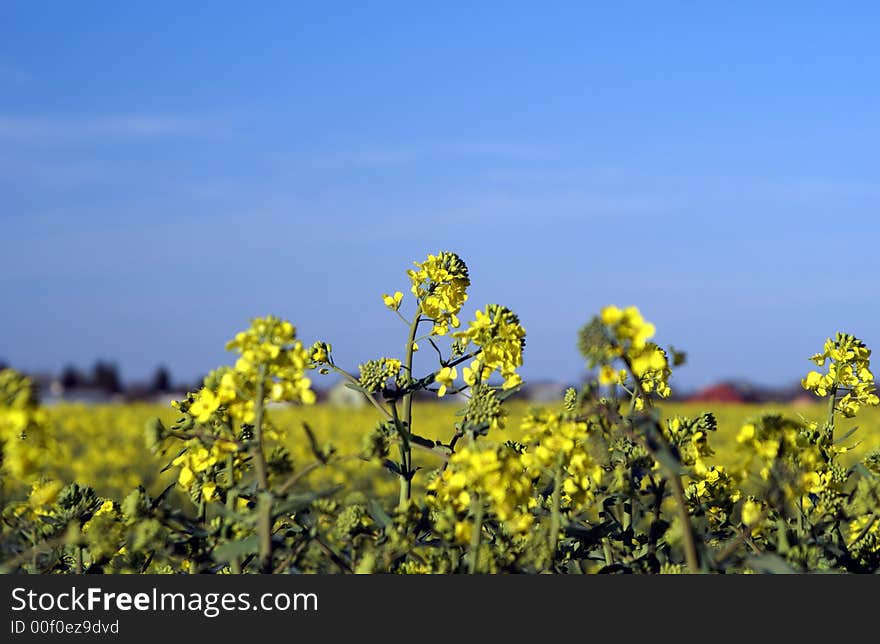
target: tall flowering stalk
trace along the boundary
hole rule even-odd
[[[824,344],[823,351],[812,356],[811,360],[820,368],[827,366],[827,372],[810,371],[802,381],[802,387],[821,398],[828,397],[829,412],[827,421],[829,429],[833,432],[834,416],[837,411],[845,418],[853,418],[862,407],[880,405],[870,364],[871,352],[863,342],[854,336],[839,332],[834,339],[828,338]]]
[[[225,347],[239,355],[233,367],[220,368],[208,376],[202,389],[175,405],[184,415],[184,424],[195,427],[188,437],[187,447],[171,464],[179,466],[178,482],[197,502],[204,521],[209,501],[222,501],[229,509],[236,509],[246,470],[251,466],[254,479],[252,495],[257,509],[258,554],[261,572],[271,572],[273,543],[272,534],[274,498],[270,484],[270,473],[266,450],[267,439],[278,438],[278,431],[265,419],[267,402],[313,404],[316,398],[306,371],[312,368],[311,353],[296,337],[296,329],[291,323],[273,316],[254,319],[249,328],[237,334]],[[236,570],[240,565],[239,558],[233,557],[231,563]]]
[[[699,572],[700,566],[695,536],[686,500],[678,459],[665,438],[659,424],[653,417],[639,418],[632,415],[651,406],[651,395],[666,399],[672,392],[668,382],[671,372],[666,351],[651,341],[656,327],[644,319],[639,310],[633,306],[622,309],[615,306],[606,306],[595,320],[582,329],[580,339],[581,350],[592,366],[600,366],[599,384],[622,387],[630,396],[631,402],[627,425],[631,434],[657,461],[664,471],[675,501],[683,535],[688,570],[693,573]],[[615,364],[621,364],[623,369],[616,369]]]
[[[383,303],[408,327],[402,359],[384,357],[361,364],[357,376],[338,366],[327,343],[316,343],[312,356],[315,364],[341,375],[371,403],[393,425],[398,445],[399,461],[388,466],[399,478],[399,507],[403,509],[412,497],[412,480],[416,472],[413,462],[413,450],[418,448],[430,450],[447,457],[454,452],[459,438],[468,433],[475,437],[486,432],[490,426],[499,426],[502,413],[498,391],[514,391],[522,382],[517,370],[522,364],[525,332],[515,314],[503,306],[489,305],[477,313],[465,330],[457,331],[461,326],[460,312],[467,301],[470,278],[466,263],[455,253],[443,251],[424,259],[407,272],[415,305],[408,319],[405,315],[404,293],[383,294]],[[433,391],[440,399],[452,393],[469,395],[471,400],[464,420],[448,443],[426,439],[413,431],[413,401],[418,391]],[[415,352],[425,349],[429,345],[438,357],[438,369],[423,376],[416,376],[413,368]],[[444,354],[439,342],[449,335],[452,341]],[[495,373],[504,378],[500,387],[489,382]],[[459,375],[458,367],[469,362]],[[426,333],[420,335],[423,326],[428,327]]]

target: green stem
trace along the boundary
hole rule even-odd
[[[613,566],[613,557],[611,549],[609,539],[603,536],[602,541],[603,552],[606,566]]]
[[[634,533],[636,529],[636,522],[638,514],[637,512],[639,500],[638,493],[632,481],[631,480],[629,519],[629,527]]]
[[[683,487],[680,476],[666,467],[667,472],[667,476],[672,488],[673,496],[675,500],[680,521],[682,522],[682,527],[686,559],[687,565],[690,573],[695,574],[700,573],[700,567],[691,519],[688,511]]]
[[[632,434],[661,466],[670,485],[677,509],[677,513],[682,524],[682,529],[686,561],[690,573],[695,574],[700,573],[700,567],[695,538],[692,522],[688,510],[681,475],[657,459],[657,452],[644,437],[637,434],[632,418],[630,416],[630,430]],[[629,357],[624,353],[622,360],[633,380],[635,393],[642,398],[646,407],[652,405],[634,371]],[[659,424],[655,420],[656,438],[663,451],[672,452]]]
[[[769,514],[769,509],[764,509],[759,516],[751,525],[747,525],[735,538],[731,540],[728,544],[715,558],[715,564],[718,566],[735,553],[739,546],[744,543],[748,543],[754,528],[762,523],[766,519]]]
[[[803,500],[803,495],[797,499],[798,517],[798,535],[800,540],[803,541],[805,537],[807,531],[806,524],[806,515]]]
[[[258,496],[257,519],[257,524],[259,540],[259,547],[260,569],[261,573],[272,573],[272,498],[271,494],[267,492],[263,492]]]
[[[836,379],[834,384],[832,387],[829,399],[828,409],[827,426],[831,434],[830,438],[833,442],[835,409],[838,386]]]
[[[412,370],[414,351],[415,339],[418,327],[421,321],[421,315],[417,314],[412,322],[406,347],[404,367],[410,382],[414,381]],[[404,398],[404,420],[409,428],[412,418],[412,408],[413,392],[408,392]]]
[[[630,392],[630,396],[629,416],[631,416],[635,413],[638,396],[635,390]],[[635,378],[634,374],[633,376],[634,380]]]
[[[227,456],[227,467],[228,487],[226,499],[226,507],[231,514],[235,512],[238,497],[235,491],[234,458],[231,454]],[[241,563],[240,558],[236,556],[230,559],[230,569],[233,574],[241,574]],[[227,525],[226,536],[230,540],[233,536],[233,532],[232,525]]]
[[[391,413],[376,399],[374,395],[367,392],[361,391],[362,395],[378,410],[389,420],[392,418]],[[356,386],[360,387],[360,383],[358,379],[343,369],[335,365],[331,364],[330,366],[332,370],[344,377],[347,381]]]
[[[662,503],[664,496],[666,483],[665,479],[661,479],[659,483],[655,482],[652,475],[651,480],[652,488],[655,494],[652,520],[650,527],[648,549],[649,555],[653,556],[656,554],[657,538],[657,532],[656,528],[659,524],[662,508]]]
[[[400,501],[402,505],[409,500],[411,493],[412,450],[408,439],[401,444],[402,460],[405,464],[406,480],[401,482]],[[412,368],[416,335],[421,319],[420,312],[415,315],[411,324],[406,349],[404,366],[409,385],[414,381]],[[407,434],[412,431],[412,414],[413,392],[409,391],[405,396],[403,402],[403,416],[404,429]]]
[[[554,485],[551,502],[551,515],[549,541],[551,564],[555,561],[561,522],[561,516],[560,509],[561,499],[562,467],[564,455],[561,451],[557,459],[556,468],[554,474]]]
[[[475,514],[474,525],[472,529],[469,555],[468,570],[468,574],[476,574],[477,568],[484,512],[483,503],[477,496],[475,499]]]
[[[404,508],[410,497],[411,491],[411,480],[410,476],[411,462],[411,445],[409,439],[409,433],[407,428],[399,418],[396,402],[392,402],[392,415],[396,428],[401,439],[398,445],[400,457],[399,468],[400,468],[399,481],[400,485],[399,498],[399,507]]]
[[[269,492],[268,471],[263,448],[263,426],[266,366],[261,364],[258,369],[258,378],[254,403],[254,439],[251,451],[256,470],[259,494],[258,501],[258,528],[260,568],[262,572],[271,572],[272,568],[271,514],[272,498]]]
[[[265,365],[261,365],[258,369],[258,378],[256,389],[254,404],[254,438],[251,449],[251,454],[254,460],[256,470],[258,486],[258,490],[265,491],[269,490],[268,477],[268,473],[263,446],[263,438],[262,429],[264,410],[265,385],[266,369]]]

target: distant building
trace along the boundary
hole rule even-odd
[[[333,406],[351,408],[359,408],[365,406],[367,402],[363,394],[346,386],[345,381],[338,381],[328,392],[326,398],[326,402]]]
[[[561,401],[563,398],[568,385],[558,382],[549,381],[545,382],[526,383],[516,397],[520,399],[537,403],[549,403]]]
[[[146,399],[147,402],[165,407],[170,407],[172,402],[184,400],[186,397],[186,392],[159,392]]]
[[[720,383],[704,388],[687,398],[688,402],[710,402],[733,403],[747,403],[746,396],[733,385],[729,383]]]
[[[743,403],[757,404],[774,403],[787,404],[804,401],[804,391],[798,384],[783,388],[769,388],[743,381],[725,381],[708,386],[694,393],[684,397],[685,401],[698,402]]]
[[[64,390],[58,396],[44,397],[43,399],[46,404],[61,403],[103,404],[113,402],[125,402],[125,397],[120,394],[114,394],[104,389],[95,387],[79,387],[74,389]]]

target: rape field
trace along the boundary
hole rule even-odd
[[[140,484],[155,495],[176,478],[173,470],[159,473],[169,459],[146,448],[145,428],[154,417],[170,425],[176,419],[176,411],[169,407],[148,404],[74,405],[63,404],[46,408],[56,428],[60,453],[50,466],[49,475],[59,480],[79,481],[93,486],[99,494],[121,501],[130,490]],[[316,461],[302,426],[305,421],[321,444],[327,443],[346,459],[337,473],[315,470],[311,480],[316,483],[349,483],[366,492],[375,491],[387,496],[397,494],[396,481],[379,463],[362,458],[363,443],[382,416],[371,407],[349,408],[320,404],[307,407],[289,407],[275,410],[278,426],[284,429],[282,443],[289,450],[295,471]],[[748,420],[772,413],[819,422],[826,410],[821,404],[807,406],[685,403],[665,403],[660,410],[664,417],[694,417],[710,409],[718,419],[718,430],[712,441],[715,462],[730,466],[737,461],[736,436]],[[455,404],[427,402],[415,405],[414,418],[427,437],[444,441],[451,438],[458,408]],[[856,447],[844,457],[851,463],[880,447],[880,410],[870,409],[861,418],[847,420],[840,426],[843,433],[857,427],[851,442]],[[520,425],[531,408],[546,406],[511,401],[509,427],[502,430],[503,438],[518,441],[524,437]],[[439,468],[443,461],[429,454],[420,455],[419,465],[427,469]]]
[[[880,406],[871,365],[871,351],[858,337],[838,331],[811,356],[801,384],[817,404],[798,409],[671,404],[671,376],[685,356],[652,341],[656,331],[636,307],[604,306],[578,332],[578,348],[592,377],[549,406],[532,407],[518,400],[527,332],[514,312],[496,303],[477,308],[469,321],[460,320],[471,278],[462,258],[442,251],[406,271],[411,298],[398,291],[377,298],[406,329],[401,356],[378,356],[346,371],[327,340],[304,345],[291,322],[272,316],[256,318],[226,344],[233,362],[210,372],[200,387],[164,409],[153,406],[43,407],[29,379],[11,369],[0,371],[0,415],[2,518],[0,569],[7,572],[56,573],[613,573],[877,572],[880,568]],[[313,379],[331,374],[344,379],[366,404],[355,410],[316,405]],[[417,374],[413,357],[418,350],[436,357],[436,367]]]

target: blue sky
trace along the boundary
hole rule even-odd
[[[439,249],[455,250],[468,262],[474,282],[466,314],[491,301],[517,310],[529,334],[523,373],[529,379],[576,379],[583,369],[575,345],[577,328],[606,303],[637,304],[658,327],[658,339],[690,352],[675,382],[686,388],[733,376],[779,385],[802,376],[823,339],[840,328],[880,344],[877,262],[880,133],[876,4],[720,3],[434,3],[211,3],[6,3],[0,4],[0,278],[5,313],[0,318],[0,358],[19,368],[57,370],[69,362],[88,367],[98,356],[118,361],[126,379],[146,377],[161,362],[186,379],[228,361],[223,342],[255,316],[274,312],[295,322],[304,340],[328,339],[344,365],[400,350],[405,329],[382,307],[381,294],[405,289],[409,263]]]

